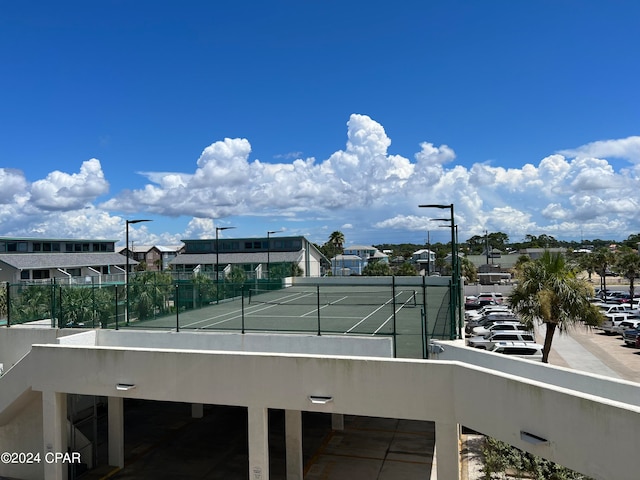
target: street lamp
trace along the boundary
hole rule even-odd
[[[216,283],[218,283],[219,279],[219,232],[222,231],[237,228],[232,226],[228,226],[226,227],[216,227],[216,270],[215,268],[216,274]]]
[[[452,337],[455,333],[455,327],[458,322],[456,317],[459,317],[459,322],[462,323],[462,312],[457,310],[462,307],[460,298],[461,292],[459,264],[457,250],[456,231],[457,227],[454,220],[454,203],[450,204],[433,204],[419,205],[420,208],[425,208],[450,209],[450,218],[446,219],[436,219],[434,220],[450,221],[452,254],[452,300],[451,304],[452,312]],[[461,325],[458,325],[458,337],[461,338]]]
[[[129,242],[129,225],[139,223],[153,221],[148,219],[136,219],[134,220],[126,220],[126,232],[125,237],[126,247],[126,260],[125,279],[126,301],[126,324],[129,325],[129,262],[130,255]]]
[[[280,233],[283,231],[281,230],[279,231],[268,231],[267,234],[267,240],[268,238],[267,247],[267,278],[270,279],[270,235]]]

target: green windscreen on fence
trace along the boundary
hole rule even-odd
[[[129,284],[91,284],[75,285],[47,284],[6,286],[6,325],[37,322],[60,328],[130,328],[240,332],[244,333],[259,332],[299,333],[319,335],[347,335],[386,336],[392,338],[397,356],[424,356],[424,344],[432,339],[451,339],[456,337],[455,317],[453,313],[449,285],[428,285],[416,279],[403,283],[402,279],[411,277],[388,278],[388,284],[382,284],[379,278],[369,284],[363,277],[352,283],[331,283],[330,279],[322,279],[315,284],[306,279],[303,285],[286,286],[280,281],[251,281],[236,283],[199,278],[191,281],[175,281],[166,276],[132,275]]]

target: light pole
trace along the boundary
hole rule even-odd
[[[219,276],[219,232],[222,231],[235,228],[237,227],[228,226],[226,227],[216,227],[216,280],[218,280]]]
[[[126,324],[129,325],[129,260],[130,256],[129,243],[129,225],[139,223],[153,221],[148,219],[136,219],[134,220],[126,220],[126,231],[125,235],[126,249],[126,260],[125,279],[126,301]]]
[[[222,231],[237,228],[232,226],[228,226],[226,227],[216,227],[216,266],[215,270],[216,276],[216,295],[217,303],[219,300],[219,290],[218,286],[219,280],[219,232]]]
[[[270,235],[280,233],[282,232],[282,230],[280,231],[268,231],[267,234],[267,240],[268,238],[267,245],[267,277],[270,281]]]
[[[442,219],[450,222],[452,253],[452,300],[451,304],[452,312],[452,336],[455,336],[455,328],[458,321],[462,323],[462,314],[458,311],[461,306],[461,302],[460,298],[461,292],[459,264],[457,252],[456,231],[457,227],[454,220],[454,203],[450,204],[433,204],[419,205],[420,208],[427,208],[450,209],[450,219]],[[461,325],[458,325],[458,331],[457,336],[461,339]]]

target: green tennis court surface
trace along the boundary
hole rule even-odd
[[[274,290],[261,290],[257,288],[247,288],[238,296],[198,308],[184,309],[174,314],[142,321],[132,321],[124,328],[164,328],[178,330],[196,329],[211,331],[300,333],[323,335],[341,335],[388,336],[393,337],[397,356],[422,358],[424,351],[425,333],[433,336],[442,314],[443,288],[427,292],[419,286],[326,286],[303,285]]]

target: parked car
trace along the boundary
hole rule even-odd
[[[509,311],[503,312],[495,312],[482,317],[478,319],[468,321],[465,327],[465,334],[472,334],[475,327],[485,327],[494,323],[498,321],[512,321],[519,322],[519,319],[513,313]]]
[[[543,345],[535,343],[511,341],[502,341],[495,344],[490,351],[496,353],[507,355],[534,361],[542,361],[543,353]]]
[[[483,336],[475,336],[470,338],[467,343],[471,347],[490,350],[496,343],[503,341],[511,341],[535,343],[535,338],[533,333],[528,332],[506,331],[497,330]]]
[[[482,306],[477,296],[466,296],[465,299],[465,304],[464,306],[465,310],[476,310],[481,308]]]
[[[503,294],[496,292],[491,292],[489,293],[481,293],[478,295],[478,299],[481,305],[494,304],[502,304],[504,300]]]
[[[625,293],[617,297],[617,302],[615,303],[626,304],[630,304],[632,299],[631,295],[629,293]],[[633,298],[633,303],[634,307],[638,307],[637,306],[640,302],[640,296],[638,295],[634,295]]]
[[[616,326],[613,327],[613,333],[617,334],[622,335],[625,330],[634,329],[638,328],[640,325],[640,317],[636,318],[630,318],[621,322]]]
[[[479,309],[473,310],[465,311],[465,319],[477,319],[491,313],[498,313],[507,312],[511,313],[510,308],[506,305],[485,305]]]
[[[639,339],[640,329],[627,329],[622,334],[623,340],[626,346],[640,348],[640,345],[637,343]]]
[[[635,309],[632,309],[629,304],[604,304],[600,303],[598,305],[602,313],[606,315],[607,314],[621,313],[624,314],[636,314],[639,312]]]
[[[483,326],[474,327],[472,333],[474,336],[485,335],[492,331],[500,330],[505,331],[530,331],[530,329],[525,325],[516,320],[517,321],[507,321],[499,320],[489,325]]]
[[[610,334],[615,334],[617,329],[621,323],[630,320],[635,320],[640,319],[637,315],[630,314],[616,313],[605,314],[605,319],[600,327],[605,333]]]

